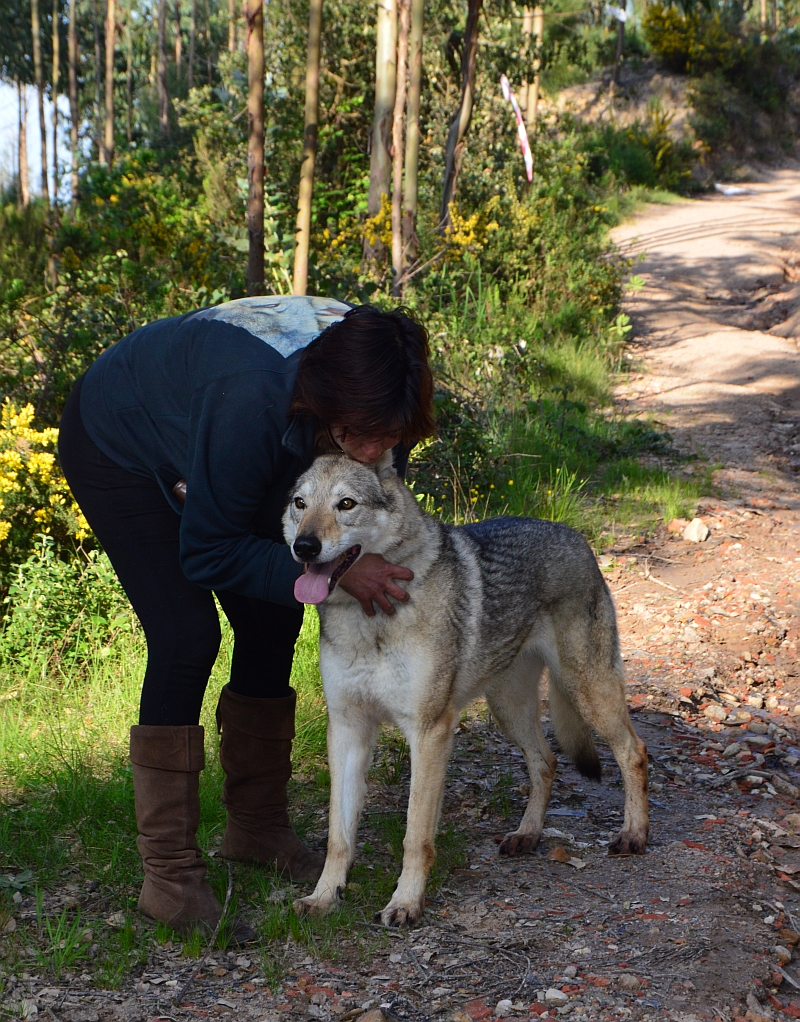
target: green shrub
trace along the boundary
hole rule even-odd
[[[591,167],[594,177],[600,178],[609,171],[618,179],[629,185],[637,185],[682,193],[692,189],[691,169],[698,161],[698,152],[689,139],[674,139],[669,130],[673,116],[665,111],[658,101],[650,103],[646,123],[637,123],[620,130],[610,123],[594,130],[589,136],[588,148],[591,154]]]
[[[51,668],[60,662],[69,667],[80,666],[88,658],[106,650],[121,632],[129,633],[137,629],[135,616],[106,556],[95,551],[67,561],[57,557],[53,537],[41,536],[37,550],[9,574],[3,626],[0,632],[0,660],[15,663],[29,663],[39,659],[44,650]]]
[[[796,31],[783,32],[771,37],[763,36],[738,18],[735,8],[721,8],[712,12],[696,9],[683,13],[674,6],[658,0],[648,6],[644,19],[644,31],[652,51],[670,70],[693,75],[689,96],[693,109],[691,125],[699,139],[713,151],[729,150],[741,157],[755,151],[762,156],[771,149],[791,146],[796,126],[789,115],[791,94],[800,70],[800,50]]]
[[[736,64],[741,46],[737,25],[731,22],[718,10],[712,13],[695,9],[683,13],[671,4],[658,0],[647,5],[643,21],[643,31],[651,52],[671,70],[678,73],[702,73],[720,68],[729,70]]]

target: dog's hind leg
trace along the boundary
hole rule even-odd
[[[450,706],[435,722],[419,731],[403,728],[410,748],[411,768],[411,781],[402,872],[391,900],[379,915],[380,921],[386,926],[411,926],[419,920],[423,912],[426,883],[435,858],[435,835],[444,792],[446,770],[452,745],[452,733],[456,718],[455,710]]]
[[[557,680],[558,698],[568,700],[583,720],[595,730],[609,745],[620,769],[624,784],[625,802],[623,827],[609,845],[609,854],[641,854],[645,852],[649,826],[648,799],[648,759],[646,747],[636,734],[631,723],[627,707],[624,675],[621,663],[610,667],[596,663],[571,663],[567,657],[562,657],[562,676]]]
[[[325,866],[314,891],[310,896],[294,901],[293,906],[297,913],[326,914],[340,902],[346,882],[347,873],[354,857],[358,823],[366,795],[366,779],[380,725],[351,706],[346,713],[329,705],[328,752],[331,780],[331,796],[329,818],[329,832]]]
[[[529,654],[520,656],[508,671],[488,688],[486,694],[490,708],[504,734],[518,746],[524,756],[530,777],[530,794],[525,812],[517,830],[506,835],[498,848],[501,855],[531,853],[536,849],[541,837],[545,812],[549,801],[556,765],[555,757],[547,745],[541,729],[539,684],[544,665],[538,657]]]

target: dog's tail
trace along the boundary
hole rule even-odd
[[[594,743],[591,729],[567,694],[553,678],[551,671],[551,682],[549,692],[549,712],[558,741],[563,751],[583,776],[596,781],[601,780],[602,768]]]

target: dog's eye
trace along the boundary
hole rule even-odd
[[[348,511],[353,509],[357,504],[357,502],[351,498],[343,498],[337,506],[339,510]]]
[[[294,497],[294,505],[298,510],[302,510],[306,508],[306,504],[304,500],[300,497]]]

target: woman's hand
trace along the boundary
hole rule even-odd
[[[339,582],[339,586],[360,602],[365,613],[371,617],[376,615],[374,602],[388,615],[393,616],[397,611],[388,598],[390,596],[402,603],[409,599],[409,594],[395,583],[395,579],[409,581],[414,578],[413,572],[407,568],[391,564],[378,554],[366,553],[345,574]]]

